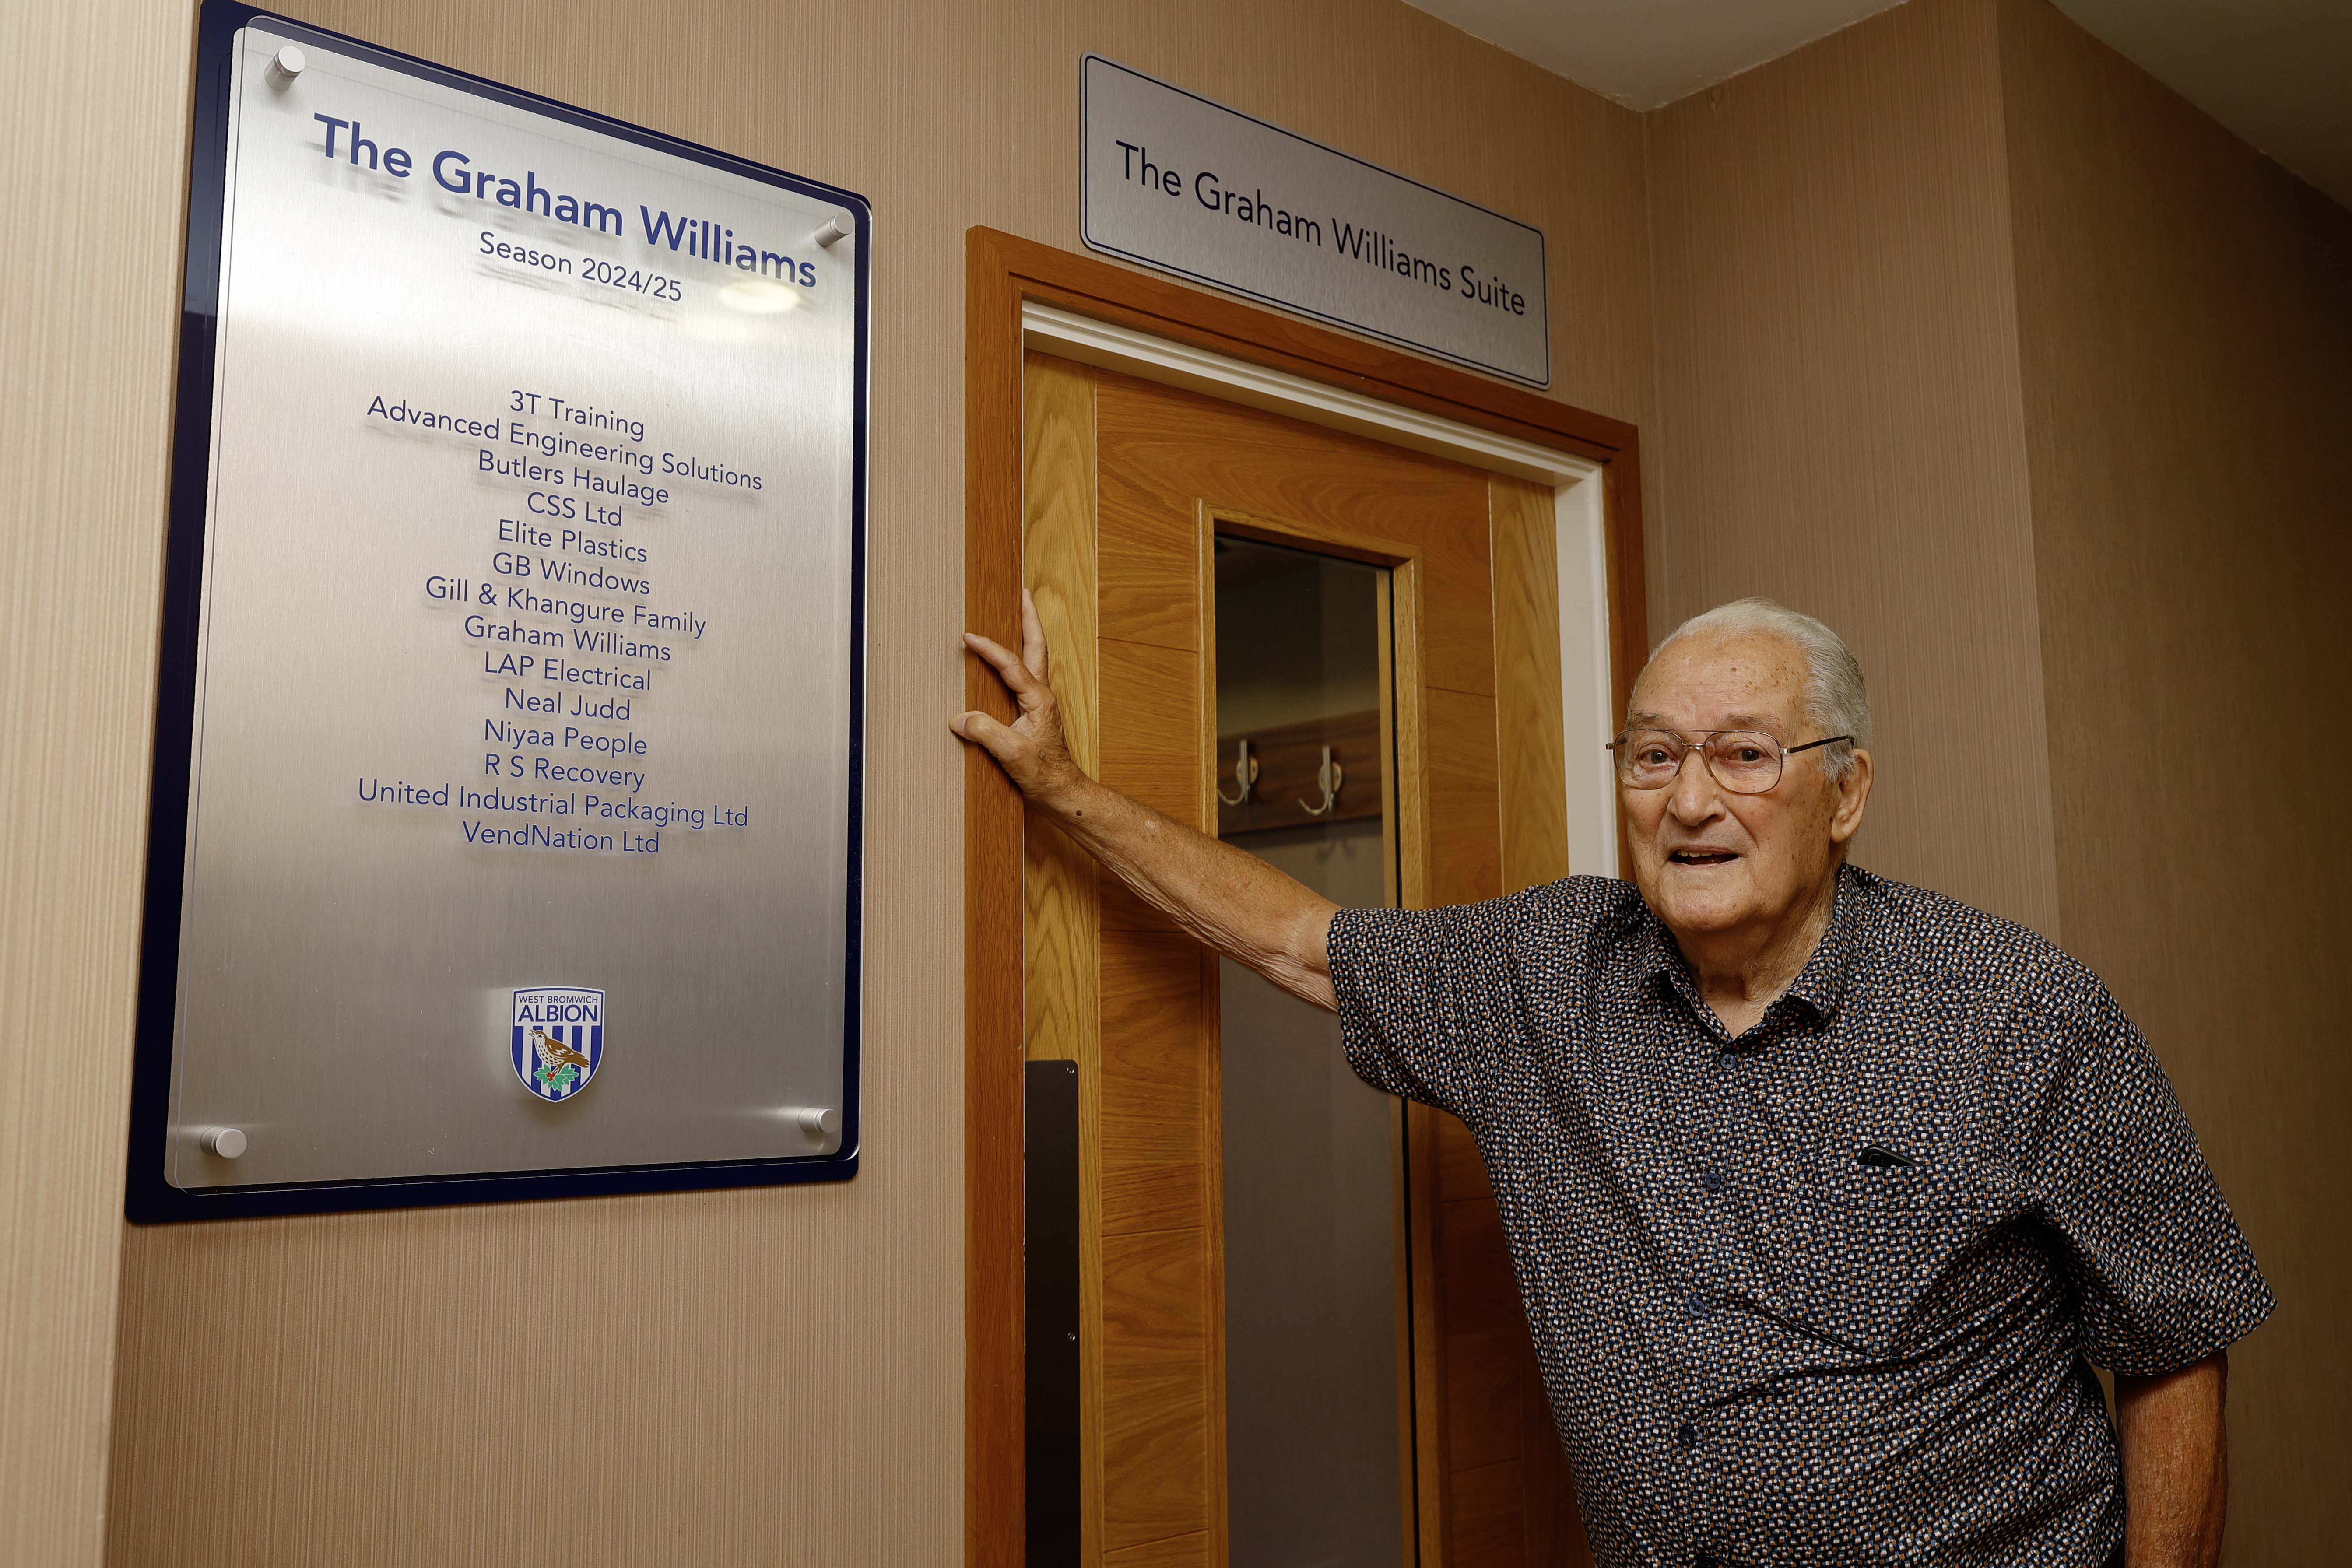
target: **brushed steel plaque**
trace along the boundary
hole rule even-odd
[[[1539,230],[1091,54],[1082,61],[1083,241],[1090,247],[1538,387],[1550,384],[1544,235]]]
[[[854,1170],[866,210],[858,199],[247,11],[222,48],[219,189],[219,255],[184,751],[159,727],[156,854],[171,852],[170,811],[184,812],[177,865],[151,868],[150,919],[141,1078],[162,1116],[134,1126],[133,1209],[150,1160],[149,1217],[179,1217],[172,1194],[281,1194],[239,1211],[348,1206],[347,1184],[460,1183],[372,1203],[500,1195],[461,1180],[521,1173],[634,1172],[593,1190],[795,1179]],[[192,216],[191,315],[203,275]]]

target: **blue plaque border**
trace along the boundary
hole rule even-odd
[[[230,0],[204,0],[199,23],[158,678],[125,1202],[127,1219],[140,1224],[843,1181],[856,1176],[861,1155],[860,1064],[872,207],[860,195]],[[177,1188],[164,1177],[176,1017],[204,550],[207,507],[229,112],[236,33],[254,22],[402,73],[840,206],[856,219],[850,665],[843,1117],[840,1150],[832,1154],[751,1161],[659,1163],[200,1189]]]

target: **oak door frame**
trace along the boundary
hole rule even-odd
[[[1034,301],[1580,457],[1602,468],[1612,685],[1620,713],[1647,650],[1638,434],[1633,426],[1264,309],[987,227],[967,230],[966,361],[966,626],[1016,646],[1024,564],[1024,306]],[[979,748],[964,749],[965,1266],[965,1562],[972,1568],[1022,1568],[1025,1552],[1023,1214],[1024,954],[1024,811],[1016,792]],[[978,659],[967,659],[965,707],[1011,718],[1003,688]]]

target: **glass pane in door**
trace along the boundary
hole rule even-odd
[[[1402,1138],[1398,1102],[1360,1083],[1342,1058],[1338,1022],[1228,961],[1222,965],[1222,1058],[1229,1541],[1233,1568],[1395,1568],[1402,1560],[1411,1498],[1403,1350]],[[1215,544],[1219,835],[1347,906],[1390,903],[1395,876],[1382,808],[1391,749],[1383,710],[1388,627],[1385,573],[1360,563],[1221,536]]]

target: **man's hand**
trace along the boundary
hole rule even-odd
[[[1142,899],[1213,950],[1250,967],[1284,990],[1327,1010],[1337,1008],[1325,938],[1337,906],[1261,860],[1171,819],[1087,776],[1075,764],[1065,744],[1057,703],[1047,683],[1048,650],[1034,602],[1024,591],[1022,616],[1024,651],[1019,658],[993,640],[967,632],[964,646],[996,669],[1019,705],[1020,716],[1010,726],[975,710],[950,721],[954,733],[989,752],[1025,798]]]
[[[1066,751],[1057,702],[1048,684],[1049,652],[1033,596],[1024,589],[1022,597],[1023,653],[1018,658],[996,641],[968,632],[962,637],[965,647],[994,668],[1014,698],[1021,713],[1010,727],[981,711],[967,711],[950,721],[950,727],[961,738],[980,745],[998,763],[1024,797],[1042,803],[1084,778]]]
[[[2223,1352],[2166,1375],[2116,1378],[2116,1417],[2121,1445],[2126,1509],[2126,1568],[2212,1568],[2221,1552],[2226,1491],[2225,1395],[2227,1362]]]

